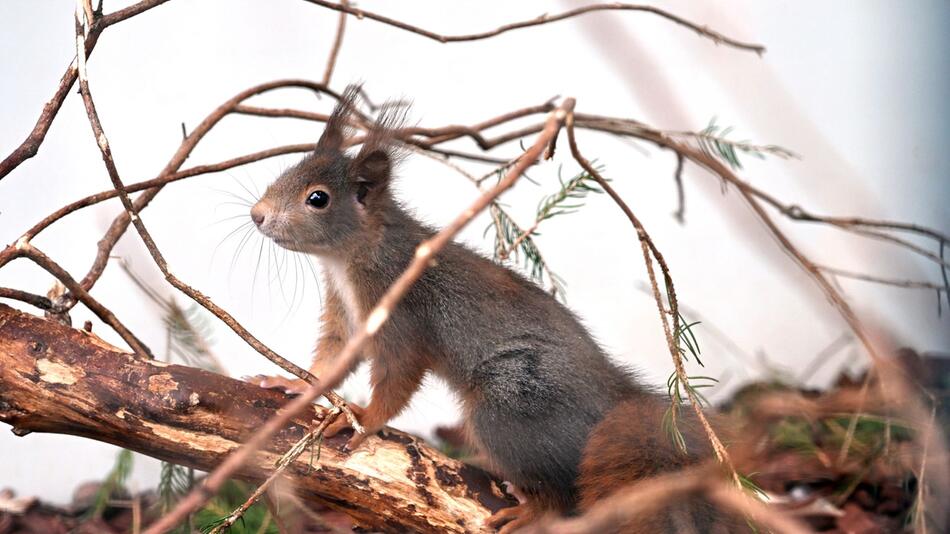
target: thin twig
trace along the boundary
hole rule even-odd
[[[0,287],[0,298],[15,300],[26,303],[45,311],[53,311],[54,306],[49,298],[13,288]]]
[[[573,116],[569,116],[566,123],[566,131],[572,156],[597,182],[622,210],[635,229],[640,242],[650,282],[658,309],[667,343],[674,365],[676,374],[683,385],[688,384],[689,379],[684,366],[677,342],[674,338],[673,332],[679,332],[678,321],[679,315],[676,302],[676,297],[672,279],[667,264],[642,224],[622,198],[579,151],[574,132]],[[710,442],[718,460],[729,468],[737,487],[741,487],[740,479],[726,449],[708,421],[703,411],[701,402],[690,387],[685,387],[686,394]],[[653,266],[653,258],[659,264],[664,278],[673,326],[670,325],[657,282]]]
[[[329,410],[324,418],[314,430],[308,433],[291,447],[279,460],[273,473],[237,508],[225,519],[211,530],[208,534],[218,534],[227,530],[246,513],[248,509],[256,503],[283,473],[300,455],[314,444],[317,440],[321,439],[325,430],[341,412],[336,408]]]
[[[599,4],[584,6],[553,15],[544,14],[532,19],[503,25],[493,30],[478,33],[459,35],[443,35],[381,15],[368,11],[323,0],[304,0],[317,5],[342,12],[350,13],[360,19],[367,18],[443,43],[474,41],[493,37],[513,30],[546,24],[590,13],[602,11],[633,11],[653,14],[692,30],[701,36],[711,39],[717,44],[724,44],[738,49],[751,51],[761,55],[766,51],[764,46],[739,41],[707,28],[688,21],[678,16],[653,6],[621,3]]]
[[[674,214],[675,219],[681,224],[685,224],[685,192],[682,175],[684,167],[684,158],[681,153],[676,153],[677,163],[674,172],[674,181],[677,193],[677,208]]]
[[[337,29],[334,41],[326,63],[324,74],[322,81],[323,85],[328,86],[330,82],[332,75],[341,46],[344,34],[347,16],[347,11],[340,11]],[[341,0],[341,5],[345,7],[349,5],[347,0]]]
[[[928,282],[913,280],[898,279],[882,277],[816,264],[816,266],[819,270],[837,276],[881,284],[905,288],[927,289],[939,292],[947,291],[944,286]]]
[[[27,138],[0,163],[0,180],[26,160],[35,156],[65,99],[76,80],[77,74],[77,62],[75,58],[70,64],[61,78],[53,97],[45,104],[37,121]],[[168,1],[169,0],[143,0],[131,6],[98,18],[86,37],[83,44],[86,56],[90,55],[94,48],[102,31],[108,27],[144,12]]]

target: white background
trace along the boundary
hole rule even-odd
[[[802,155],[801,160],[747,160],[741,176],[781,198],[820,213],[899,219],[949,229],[946,135],[948,75],[946,30],[950,14],[947,2],[717,1],[663,1],[661,7],[739,39],[767,45],[764,57],[716,44],[649,14],[611,12],[518,31],[485,41],[444,45],[367,20],[350,19],[333,86],[362,80],[375,99],[407,97],[414,101],[412,119],[424,125],[469,124],[558,95],[577,97],[579,111],[636,118],[666,129],[699,130],[715,115],[720,124],[736,126],[735,138],[782,145]],[[719,396],[750,378],[774,375],[793,380],[847,329],[810,280],[792,263],[744,205],[710,175],[691,166],[686,169],[687,225],[674,221],[673,156],[648,146],[583,132],[580,148],[599,163],[646,225],[671,265],[681,302],[708,323],[697,328],[709,373],[724,380]],[[154,177],[180,143],[182,121],[191,128],[218,104],[251,85],[280,78],[321,78],[338,14],[300,1],[173,1],[105,31],[89,63],[91,86],[120,171],[126,183]],[[316,336],[320,297],[310,271],[283,273],[283,295],[265,245],[261,269],[253,279],[260,244],[256,235],[231,267],[239,239],[222,240],[243,220],[225,218],[244,213],[225,192],[262,189],[294,156],[170,185],[143,215],[175,273],[219,302],[273,349],[305,366]],[[653,302],[639,289],[646,277],[633,231],[607,198],[596,197],[579,213],[544,223],[538,241],[551,267],[567,280],[569,304],[617,359],[640,366],[647,381],[660,385],[672,369]],[[4,156],[25,138],[74,53],[72,1],[0,2],[0,73],[0,151]],[[70,94],[38,154],[0,182],[0,242],[9,243],[47,213],[81,196],[110,187],[77,94]],[[78,482],[104,476],[117,449],[76,437],[0,433],[0,486],[63,503]],[[947,352],[950,316],[937,317],[934,293],[840,280],[841,289],[862,315],[886,326],[900,344]],[[470,33],[572,7],[581,2],[364,2],[360,6],[442,33]],[[886,276],[940,281],[934,265],[889,247],[823,228],[779,221],[803,250],[821,263]],[[286,119],[226,118],[199,146],[185,166],[213,162],[285,143],[315,141],[320,125]],[[469,202],[476,192],[464,179],[432,161],[413,156],[400,170],[399,196],[428,222],[443,225]],[[34,243],[78,276],[88,270],[99,237],[120,208],[116,200],[70,216],[42,234]],[[164,334],[158,310],[144,299],[116,265],[111,265],[93,292],[158,353],[163,353]],[[434,380],[393,425],[422,434],[458,418],[450,394]],[[578,171],[562,151],[557,162],[532,170],[537,186],[524,182],[504,198],[523,225],[529,225],[538,199],[555,191],[558,163],[567,178]],[[276,368],[215,322],[215,351],[233,376],[275,372]],[[45,293],[51,278],[22,260],[0,269],[0,285]],[[171,296],[133,231],[115,249],[151,284]],[[256,99],[256,104],[326,111],[331,103],[296,89]],[[835,354],[810,382],[821,386],[844,365],[860,366],[864,359],[853,346]],[[158,462],[139,457],[133,483],[140,489],[154,486]],[[484,216],[463,233],[463,241],[488,252]],[[365,376],[346,384],[343,392],[357,401],[365,396]],[[119,345],[122,341],[94,319],[96,333]],[[76,325],[93,316],[80,305],[72,314]],[[495,150],[502,157],[516,154],[517,143]],[[107,12],[126,3],[106,0]],[[717,337],[721,330],[740,351]]]

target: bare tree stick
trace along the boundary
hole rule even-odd
[[[341,10],[336,33],[334,41],[326,63],[322,84],[328,86],[330,82],[336,62],[342,43],[346,24],[347,12]],[[348,1],[346,0],[341,0],[341,6],[348,7]]]
[[[274,117],[295,118],[321,122],[325,122],[329,119],[329,115],[325,114],[305,111],[287,108],[267,108],[242,104],[234,106],[233,113],[253,116]]]
[[[573,109],[575,100],[568,98],[549,117],[546,128],[534,143],[493,189],[483,194],[451,223],[432,237],[420,243],[412,261],[400,277],[394,282],[369,314],[362,326],[349,340],[335,360],[335,364],[324,376],[325,383],[332,383],[340,379],[358,355],[361,349],[386,321],[399,301],[433,261],[435,255],[478,213],[514,184],[528,166],[536,161],[558,132],[567,116]],[[148,530],[145,534],[158,534],[174,526],[200,506],[271,436],[285,426],[292,417],[311,404],[314,399],[322,393],[322,387],[312,384],[308,389],[267,422],[239,449],[231,454],[206,477],[202,485],[183,498],[174,509]]]
[[[4,287],[0,287],[0,298],[3,298],[20,301],[31,305],[45,311],[53,310],[53,304],[49,298],[24,291]]]
[[[939,293],[947,290],[944,286],[928,282],[912,280],[907,280],[888,278],[870,275],[816,264],[817,268],[822,271],[833,275],[880,284],[906,288],[911,288],[935,290]]]
[[[45,105],[32,131],[24,141],[0,163],[0,180],[24,161],[35,156],[65,99],[76,80],[77,74],[77,64],[75,58],[67,68],[61,79],[56,91],[53,96]],[[92,52],[102,31],[106,28],[167,2],[169,0],[143,0],[131,6],[98,18],[93,25],[84,43],[84,48],[87,56]]]
[[[718,481],[719,476],[708,464],[673,473],[649,478],[632,485],[602,500],[582,515],[565,519],[550,519],[529,527],[529,534],[585,534],[593,532],[621,532],[623,526],[639,518],[648,517],[668,507],[672,502],[704,496],[720,505],[720,509],[734,511],[738,517],[745,516],[775,532],[789,534],[811,534],[811,530],[782,511],[753,499],[727,484]]]
[[[743,493],[737,489],[724,484],[719,484],[709,489],[707,494],[715,502],[725,508],[731,509],[751,519],[756,523],[774,532],[793,534],[811,534],[812,530],[797,520],[773,507],[769,506],[747,494]]]
[[[907,249],[934,262],[943,268],[950,267],[950,262],[936,254],[907,240],[887,233],[882,231],[869,229],[863,226],[845,225],[833,222],[828,222],[833,226],[854,234],[873,239],[888,242]],[[795,220],[793,216],[789,218]]]
[[[100,303],[93,297],[62,267],[28,242],[19,242],[19,255],[29,259],[55,277],[101,320],[112,328],[129,346],[135,353],[150,358],[154,357],[149,348],[121,323],[117,317],[107,308]],[[60,309],[61,305],[56,303],[55,308]]]
[[[12,426],[20,436],[33,432],[66,433],[109,443],[170,462],[209,471],[284,407],[290,397],[205,370],[140,358],[119,350],[92,335],[0,305],[0,420]],[[319,463],[311,464],[309,454],[302,455],[283,471],[287,487],[309,505],[325,505],[347,514],[368,530],[437,533],[485,532],[480,523],[494,511],[512,503],[494,493],[496,483],[481,471],[445,456],[420,439],[389,428],[380,437],[370,437],[358,453],[345,454],[345,435],[323,440]],[[233,476],[246,481],[266,480],[283,454],[328,415],[328,409],[310,404],[263,444]]]
[[[677,209],[673,215],[680,224],[685,224],[685,192],[682,175],[684,167],[684,157],[680,154],[676,152],[677,164],[674,173],[674,181],[677,193]]]
[[[493,37],[513,30],[546,24],[598,11],[633,11],[649,13],[663,18],[692,30],[701,36],[711,39],[717,44],[724,44],[738,49],[751,51],[760,55],[766,51],[764,46],[735,40],[702,26],[695,24],[654,6],[619,3],[589,5],[552,15],[543,14],[533,19],[507,24],[490,31],[461,35],[444,35],[433,32],[378,14],[349,6],[345,3],[339,4],[322,0],[304,0],[310,3],[338,11],[352,14],[360,19],[367,18],[443,43],[474,41]]]
[[[702,471],[703,477],[697,474],[701,472],[696,468],[645,479],[616,492],[604,499],[580,516],[568,518],[551,518],[537,522],[527,528],[528,534],[585,534],[599,532],[622,532],[621,526],[637,517],[647,517],[662,510],[677,498],[689,493],[694,493],[704,485],[704,478],[715,476],[708,467]]]

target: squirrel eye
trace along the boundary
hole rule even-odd
[[[315,190],[308,195],[306,202],[311,206],[318,209],[323,209],[329,204],[330,198],[329,194],[327,192],[320,190]]]

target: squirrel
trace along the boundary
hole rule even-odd
[[[557,299],[521,275],[453,241],[437,254],[437,261],[415,283],[361,354],[371,365],[372,396],[366,408],[353,408],[366,433],[355,433],[346,446],[351,451],[405,408],[428,372],[444,380],[459,397],[469,440],[486,460],[488,469],[515,487],[525,500],[516,506],[500,510],[486,521],[501,532],[513,532],[549,512],[574,513],[638,478],[692,464],[710,452],[690,433],[691,455],[678,452],[660,424],[668,403],[657,393],[638,382],[633,372],[611,361],[577,317]],[[390,187],[398,153],[392,134],[404,115],[391,104],[368,129],[358,153],[349,156],[344,149],[348,124],[353,118],[358,87],[349,86],[337,104],[314,151],[276,178],[250,212],[259,231],[283,248],[316,256],[322,264],[327,285],[322,323],[311,372],[320,377],[381,296],[410,263],[417,245],[436,231],[415,219],[394,197]],[[325,430],[328,438],[350,427],[345,418],[339,418]],[[653,524],[645,531],[674,530]],[[259,383],[266,388],[278,385],[263,378]]]

